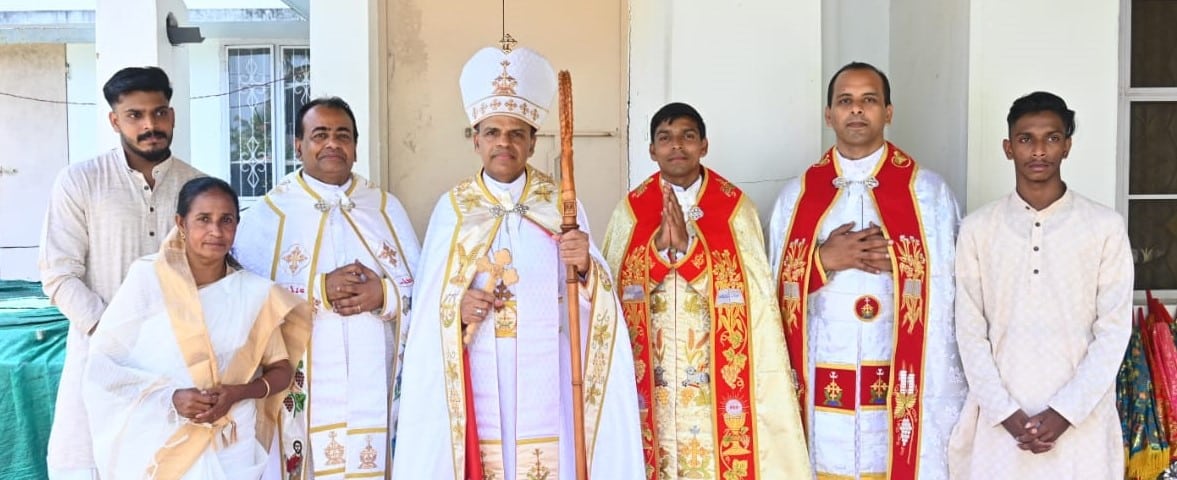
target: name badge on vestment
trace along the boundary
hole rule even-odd
[[[744,298],[742,290],[738,289],[722,289],[718,291],[716,299],[717,305],[738,304],[744,304]]]

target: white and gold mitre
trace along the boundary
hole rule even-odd
[[[556,75],[547,59],[535,51],[525,48],[517,48],[505,53],[501,48],[489,47],[480,50],[466,62],[461,74],[460,83],[465,110],[472,126],[492,115],[509,115],[520,119],[538,129],[545,119],[557,90],[557,80]]]

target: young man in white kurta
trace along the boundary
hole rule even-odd
[[[406,213],[397,198],[350,170],[355,160],[355,123],[349,106],[338,98],[318,99],[306,104],[299,114],[299,154],[305,168],[290,174],[242,216],[234,252],[244,267],[273,281],[312,302],[315,310],[311,342],[304,359],[292,359],[296,377],[283,413],[281,447],[283,468],[289,478],[334,479],[352,475],[385,477],[390,469],[396,422],[396,384],[413,291],[419,244]],[[340,301],[337,289],[372,289]],[[337,274],[351,280],[335,288]]]
[[[632,354],[607,265],[589,238],[585,213],[578,207],[579,229],[560,233],[561,216],[559,186],[549,177],[525,164],[534,152],[535,134],[555,93],[555,75],[546,59],[529,49],[518,48],[506,53],[494,47],[479,51],[463,68],[462,91],[484,169],[443,195],[433,211],[424,244],[415,312],[422,321],[412,324],[406,349],[401,418],[394,478],[467,479],[575,478],[568,302],[579,303],[583,375],[585,456],[591,478],[624,480],[644,478]],[[577,295],[570,299],[565,282],[568,265],[576,268],[580,283]]]
[[[926,317],[923,353],[922,391],[916,391],[921,418],[908,440],[918,435],[918,452],[908,450],[888,403],[894,393],[887,389],[904,384],[890,378],[903,372],[901,364],[892,364],[901,327],[897,315],[893,277],[899,271],[890,263],[902,240],[897,236],[882,239],[896,227],[883,222],[877,190],[889,187],[875,176],[891,161],[912,169],[915,162],[883,139],[883,126],[890,121],[889,85],[882,74],[867,64],[850,64],[831,79],[826,121],[837,133],[837,145],[812,168],[833,166],[838,173],[831,205],[803,202],[805,177],[788,181],[776,202],[769,227],[773,271],[780,277],[791,230],[803,211],[829,209],[816,225],[817,245],[832,245],[839,236],[877,242],[877,248],[855,250],[855,264],[831,271],[821,263],[827,254],[817,255],[820,246],[799,260],[812,271],[821,271],[826,283],[807,297],[808,329],[789,337],[790,353],[807,360],[791,364],[805,380],[803,404],[810,451],[818,478],[892,478],[947,479],[946,448],[949,433],[956,420],[965,392],[952,326],[953,290],[952,269],[958,209],[954,196],[939,174],[919,167],[903,194],[910,197],[920,218],[928,268]],[[796,294],[795,288],[781,298],[784,308]],[[868,137],[858,133],[867,127],[875,133]],[[793,326],[784,311],[787,332]]]
[[[1124,478],[1124,447],[1115,401],[1115,379],[1131,333],[1133,272],[1128,236],[1122,218],[1113,210],[1073,192],[1061,181],[1059,166],[1069,153],[1075,117],[1060,97],[1038,91],[1014,102],[1009,115],[1009,138],[1003,142],[1006,154],[1016,167],[1016,191],[975,211],[962,222],[956,260],[957,292],[956,315],[958,340],[970,391],[952,440],[951,463],[953,477],[961,480],[1071,478],[1110,480]]]
[[[42,236],[39,264],[44,291],[70,322],[65,363],[58,389],[47,460],[51,479],[92,478],[96,476],[88,423],[81,390],[90,337],[134,260],[157,251],[174,223],[177,196],[184,183],[203,174],[170,154],[174,115],[168,103],[171,91],[166,74],[157,68],[127,68],[115,74],[103,89],[111,105],[111,124],[122,139],[122,145],[86,162],[71,165],[61,172],[50,195]]]

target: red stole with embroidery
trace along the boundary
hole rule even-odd
[[[704,274],[712,275],[709,296],[712,322],[710,374],[714,414],[713,427],[717,442],[713,447],[718,457],[717,478],[727,478],[745,471],[748,479],[754,479],[757,471],[755,419],[749,340],[750,323],[744,272],[731,224],[743,195],[735,186],[709,169],[705,168],[698,206],[704,214],[695,221],[698,236],[689,250],[673,264],[662,258],[654,248],[654,234],[661,222],[663,197],[660,185],[660,174],[653,175],[627,196],[627,203],[637,222],[628,242],[619,275],[623,311],[632,341],[640,405],[640,415],[647,479],[656,479],[660,461],[658,449],[649,301],[651,292],[673,269],[689,282]]]
[[[887,141],[881,161],[874,174],[879,183],[870,193],[879,210],[884,235],[894,242],[890,250],[896,316],[887,402],[890,435],[888,479],[917,479],[919,446],[923,405],[920,397],[923,393],[928,294],[930,275],[923,224],[916,200],[914,184],[918,167],[914,160]],[[832,147],[817,163],[809,168],[802,177],[802,190],[785,238],[778,275],[778,292],[790,360],[804,420],[808,419],[806,399],[808,363],[808,296],[824,286],[826,279],[819,266],[815,264],[816,242],[822,222],[835,202],[838,192],[833,183],[839,174]]]

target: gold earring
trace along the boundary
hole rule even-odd
[[[181,240],[185,240],[186,239],[186,235],[184,231],[180,230],[179,235]]]

